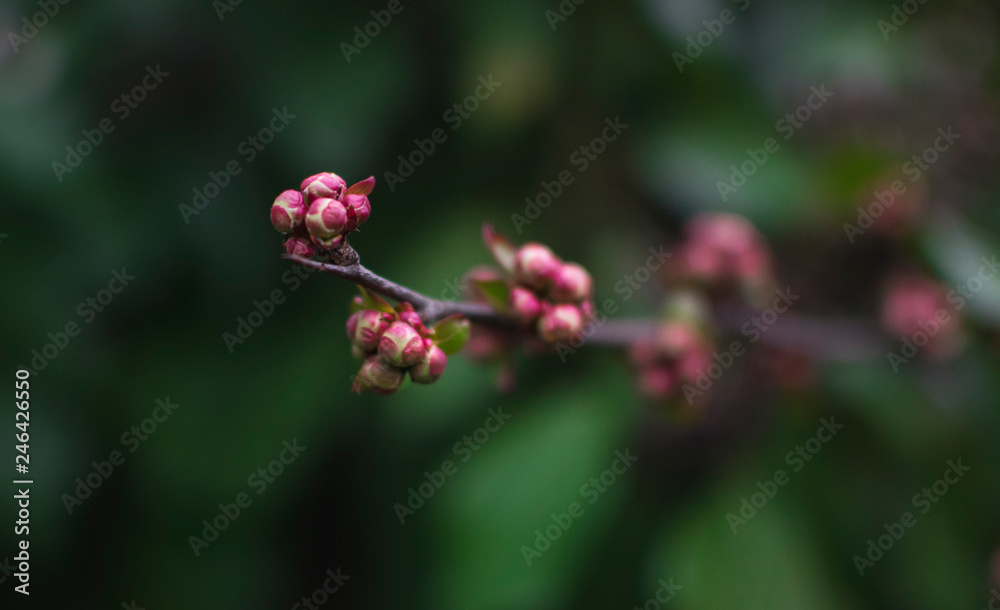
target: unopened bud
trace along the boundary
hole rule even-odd
[[[521,246],[515,256],[515,274],[518,281],[536,288],[544,287],[551,281],[561,265],[559,260],[548,247],[538,243],[528,243]]]
[[[509,307],[514,316],[518,318],[522,323],[527,324],[531,323],[537,318],[541,311],[541,305],[534,293],[527,289],[520,287],[515,287],[511,289],[509,300]]]
[[[435,345],[431,345],[427,351],[426,356],[410,368],[410,375],[412,380],[417,383],[424,384],[429,384],[434,382],[442,376],[447,364],[447,357],[445,353]]]
[[[355,388],[358,391],[370,389],[379,394],[388,395],[398,390],[403,381],[405,373],[402,369],[397,368],[386,363],[376,356],[372,356],[363,363],[356,379]]]
[[[400,305],[400,310],[398,313],[399,319],[412,327],[420,333],[426,330],[424,325],[418,314],[414,310],[412,306],[408,303],[404,303]]]
[[[590,274],[582,267],[574,263],[569,263],[560,266],[554,277],[550,292],[552,299],[558,302],[576,303],[589,298],[592,293],[592,280]]]
[[[335,199],[339,198],[346,186],[346,182],[341,178],[335,174],[325,172],[311,176],[303,181],[301,185],[301,190],[305,195],[308,203],[321,198],[328,198]]]
[[[315,247],[307,240],[303,238],[294,237],[287,239],[284,243],[284,248],[287,254],[299,256],[307,258],[314,256],[315,252]]]
[[[398,367],[409,367],[415,364],[425,356],[425,351],[423,339],[413,327],[403,322],[394,322],[383,334],[378,344],[378,354],[386,362]]]
[[[367,195],[350,194],[343,197],[343,203],[348,213],[348,222],[345,230],[351,232],[368,220],[371,212],[371,205]]]
[[[392,322],[393,316],[387,313],[373,310],[364,310],[356,313],[360,314],[355,323],[355,332],[353,336],[353,344],[367,351],[374,351],[378,346],[381,338]]]
[[[649,398],[658,399],[664,399],[669,398],[676,389],[678,380],[676,374],[670,367],[664,366],[652,366],[641,369],[638,373],[638,383],[640,391]]]
[[[314,235],[310,235],[311,242],[318,248],[322,250],[333,250],[339,247],[344,240],[344,235],[338,235],[334,237],[326,238],[318,237]]]
[[[581,311],[575,305],[555,305],[543,313],[538,323],[538,331],[542,338],[550,343],[567,342],[582,330],[583,321]]]
[[[287,190],[280,194],[275,200],[271,208],[270,217],[272,224],[279,232],[287,234],[291,233],[303,223],[307,212],[303,197],[299,191]]]
[[[347,214],[344,205],[335,199],[325,198],[313,200],[306,218],[306,225],[311,235],[322,238],[330,238],[343,233],[347,223]]]

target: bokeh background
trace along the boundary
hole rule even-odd
[[[81,329],[32,380],[32,604],[36,607],[113,608],[291,608],[339,568],[349,579],[320,608],[633,608],[654,599],[661,579],[680,585],[668,608],[986,608],[1000,574],[992,559],[1000,541],[1000,424],[996,325],[1000,319],[1000,283],[988,282],[962,317],[970,339],[961,355],[943,362],[919,358],[895,373],[883,355],[827,361],[818,349],[810,382],[792,391],[764,383],[750,356],[717,384],[712,405],[700,417],[680,418],[638,396],[622,353],[588,346],[568,358],[521,359],[517,389],[503,396],[493,388],[497,369],[453,357],[442,381],[385,398],[348,393],[354,363],[342,328],[353,286],[329,276],[291,282],[266,210],[276,194],[318,171],[335,171],[352,182],[374,174],[373,217],[353,242],[368,267],[433,296],[450,296],[466,268],[490,260],[478,233],[485,220],[519,241],[540,240],[593,271],[598,301],[616,297],[626,318],[656,312],[665,291],[652,281],[624,303],[613,287],[645,261],[650,247],[674,244],[685,219],[700,211],[738,212],[754,221],[774,247],[779,277],[802,295],[796,314],[876,320],[883,279],[897,269],[918,269],[954,286],[970,279],[981,257],[1000,253],[997,179],[997,8],[989,2],[914,2],[899,29],[887,30],[895,5],[887,2],[626,1],[401,2],[402,10],[348,61],[343,50],[387,3],[169,1],[66,3],[23,45],[11,42],[41,5],[7,0],[0,4],[0,269],[0,359],[9,381],[71,321]],[[904,237],[866,234],[850,245],[843,229],[883,182],[949,126],[962,136],[919,180],[919,216]],[[862,577],[853,560],[930,485],[958,458],[972,469]],[[393,508],[500,406],[512,418],[401,526]],[[529,567],[521,550],[626,448],[640,459]],[[785,462],[831,416],[845,427],[735,535],[726,518]],[[716,184],[772,136],[781,148],[724,202]],[[197,557],[188,541],[243,491],[253,502]],[[278,288],[286,299],[246,341],[229,350],[223,337]],[[389,188],[386,175],[438,127],[448,136],[407,179]],[[519,232],[513,218],[565,169],[575,182]],[[70,515],[65,497],[117,449],[126,459]],[[835,94],[785,141],[775,124],[823,85]],[[247,479],[294,440],[307,449],[258,495]],[[121,438],[168,397],[180,407],[131,453]],[[583,170],[571,158],[617,116],[629,127]],[[107,117],[115,127],[69,174],[52,168]],[[185,217],[181,208],[233,159],[241,170],[196,214]],[[502,84],[455,128],[445,113],[491,75]],[[735,16],[681,72],[675,58],[726,8]],[[157,66],[169,75],[125,116],[112,105]],[[123,268],[136,278],[95,316],[80,311]],[[295,117],[250,159],[245,143],[285,107]],[[0,558],[13,554],[13,500],[3,491]],[[6,401],[2,456],[13,462],[13,403]],[[16,583],[3,571],[4,596]]]

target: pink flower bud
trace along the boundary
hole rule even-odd
[[[373,310],[364,310],[356,313],[359,314],[355,324],[355,332],[353,336],[353,344],[367,351],[372,351],[377,349],[381,338],[392,322],[393,316],[390,314]]]
[[[350,194],[343,197],[343,202],[348,214],[348,222],[345,230],[349,232],[354,230],[365,222],[369,218],[371,211],[371,205],[367,195]]]
[[[641,369],[638,373],[638,382],[639,390],[647,397],[660,400],[670,398],[676,389],[678,380],[675,372],[669,366],[652,366]]]
[[[382,395],[389,395],[398,390],[402,383],[405,375],[404,370],[389,365],[376,356],[371,356],[363,363],[355,381],[354,391],[370,390]]]
[[[303,181],[301,185],[301,189],[305,196],[308,203],[321,198],[325,198],[338,199],[341,195],[346,187],[346,182],[341,178],[335,174],[325,172],[311,176]]]
[[[282,193],[275,199],[270,212],[271,221],[276,230],[286,234],[291,233],[303,223],[307,212],[303,197],[299,191],[287,190]]]
[[[508,351],[512,342],[512,335],[503,330],[480,324],[472,323],[470,330],[470,335],[462,353],[468,358],[478,362],[489,362],[498,359]]]
[[[331,238],[343,233],[347,223],[347,213],[342,203],[334,199],[321,198],[313,201],[306,219],[307,228],[311,235],[322,238]]]
[[[315,247],[307,240],[303,238],[294,237],[287,239],[284,243],[284,247],[287,254],[309,258],[315,255]]]
[[[426,328],[419,316],[414,310],[412,306],[408,303],[402,303],[398,315],[400,320],[409,325],[420,333],[426,332]]]
[[[528,324],[534,321],[539,315],[541,311],[541,305],[534,293],[527,289],[520,287],[515,287],[511,289],[509,300],[509,307],[514,316],[518,318],[523,324]]]
[[[339,247],[344,240],[344,234],[329,238],[318,237],[314,235],[310,235],[311,242],[318,248],[322,250],[333,250]]]
[[[358,311],[350,316],[346,324],[347,334],[348,337],[351,341],[355,337],[359,319],[363,311]]]
[[[581,311],[575,305],[555,305],[543,313],[538,323],[538,332],[544,340],[550,343],[567,342],[582,330],[583,322]]]
[[[414,328],[403,322],[394,322],[383,334],[378,344],[378,353],[382,360],[394,366],[406,368],[415,364],[425,356],[425,350],[423,340]]]
[[[592,293],[592,279],[588,272],[581,266],[573,263],[569,263],[560,266],[554,277],[550,292],[551,298],[557,302],[577,303],[588,299]]]
[[[429,384],[434,382],[442,376],[447,364],[447,357],[445,353],[435,345],[431,345],[424,358],[411,367],[409,372],[412,380],[417,383],[424,384]]]
[[[538,243],[526,243],[516,253],[514,262],[515,268],[515,275],[518,281],[535,288],[541,288],[547,286],[560,268],[561,263],[548,247]]]

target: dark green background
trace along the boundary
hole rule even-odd
[[[614,284],[644,263],[648,248],[674,243],[684,219],[699,209],[744,213],[762,228],[775,248],[780,278],[803,295],[797,314],[873,317],[883,274],[900,266],[922,268],[955,285],[975,273],[978,256],[997,254],[997,11],[990,4],[929,2],[886,40],[876,24],[893,13],[890,2],[752,2],[744,12],[728,2],[585,2],[553,30],[546,15],[558,2],[411,2],[348,64],[341,49],[384,3],[244,2],[220,19],[211,1],[76,2],[70,2],[16,54],[5,36],[39,8],[29,1],[0,3],[0,267],[0,359],[8,379],[70,321],[83,329],[32,382],[32,603],[44,607],[117,608],[124,600],[145,608],[289,608],[339,567],[351,579],[325,606],[360,608],[631,608],[654,596],[660,577],[681,585],[672,608],[984,608],[997,578],[989,563],[999,540],[997,337],[1000,284],[988,284],[966,316],[971,340],[959,360],[940,364],[913,362],[896,375],[883,359],[820,364],[812,390],[790,393],[766,386],[748,356],[718,384],[715,404],[698,422],[680,422],[638,399],[622,354],[589,347],[569,358],[522,359],[518,390],[502,397],[492,390],[496,368],[453,357],[441,382],[386,398],[348,393],[354,369],[343,327],[353,286],[330,277],[312,277],[292,293],[267,211],[274,196],[317,171],[333,171],[354,182],[374,173],[373,216],[353,243],[370,269],[438,297],[473,264],[489,262],[478,233],[484,220],[520,241],[539,240],[593,271],[598,301],[615,297]],[[924,177],[927,217],[915,234],[894,243],[869,233],[850,247],[842,228],[870,198],[872,179],[893,174],[949,124],[963,136]],[[956,458],[973,469],[861,578],[851,560]],[[715,184],[775,132],[775,123],[823,83],[836,94],[729,201],[722,201]],[[513,417],[402,527],[392,508],[500,405]],[[735,536],[725,520],[830,415],[846,427]],[[529,568],[520,550],[626,447],[640,460]],[[62,498],[165,397],[181,407],[69,516]],[[254,503],[196,559],[187,541],[227,502],[249,489]],[[725,7],[737,8],[736,20],[680,74],[672,58]],[[232,354],[222,338],[277,288],[288,300]],[[449,136],[406,181],[389,191],[384,174],[440,126]],[[233,158],[243,170],[188,224],[177,209]],[[519,235],[511,218],[565,169],[575,182]],[[116,129],[61,182],[51,167],[107,116]],[[246,481],[294,438],[308,449],[259,497]],[[616,116],[630,127],[582,174],[569,158]],[[157,65],[170,74],[125,120],[118,120],[110,105]],[[456,131],[442,117],[490,74],[503,85]],[[284,106],[297,117],[250,163],[236,149]],[[76,311],[123,267],[137,278],[89,324]],[[652,282],[621,306],[624,317],[655,312],[664,292]],[[0,558],[12,548],[13,499],[3,490]],[[6,403],[2,439],[5,470],[12,459],[13,405]]]

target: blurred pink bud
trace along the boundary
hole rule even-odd
[[[364,311],[357,311],[350,316],[346,324],[347,335],[349,340],[353,340],[356,335],[357,328],[359,319]]]
[[[356,345],[351,345],[351,356],[357,360],[364,360],[369,357],[369,353],[363,349]]]
[[[445,353],[435,345],[431,345],[424,358],[410,368],[410,375],[412,380],[417,383],[424,384],[429,384],[434,382],[442,376],[447,364],[447,357]]]
[[[537,243],[528,243],[521,246],[516,253],[514,261],[516,278],[520,282],[534,288],[543,288],[550,283],[562,264],[547,246]]]
[[[695,381],[712,363],[712,356],[706,347],[699,345],[689,349],[679,356],[677,363],[677,368],[680,376],[684,379],[690,381]]]
[[[576,303],[588,299],[592,293],[592,280],[590,274],[581,266],[574,263],[567,263],[559,267],[554,277],[550,292],[551,298],[557,302]]]
[[[637,367],[645,367],[652,364],[660,359],[659,351],[655,342],[648,339],[635,341],[630,348],[629,355],[631,363]]]
[[[549,343],[566,342],[570,340],[582,330],[583,322],[582,314],[578,307],[566,304],[553,306],[543,313],[538,323],[538,331],[542,338]]]
[[[307,239],[295,237],[287,239],[284,243],[284,248],[287,254],[309,258],[315,255],[315,248]]]
[[[331,238],[343,233],[347,223],[347,214],[344,205],[335,199],[321,198],[313,201],[306,219],[306,225],[311,235],[322,238]]]
[[[462,353],[468,358],[480,362],[487,362],[497,359],[505,353],[511,344],[511,336],[502,330],[488,326],[473,323],[470,328],[470,335]]]
[[[346,182],[341,178],[335,174],[325,172],[311,176],[303,181],[301,185],[301,190],[305,196],[307,203],[323,198],[338,199],[341,195],[346,187]]]
[[[394,322],[383,334],[378,344],[378,354],[385,362],[398,367],[409,367],[420,361],[425,355],[423,339],[413,327],[403,322]]]
[[[281,193],[275,200],[271,209],[270,216],[272,224],[279,232],[286,234],[291,233],[303,223],[307,212],[303,197],[299,191],[288,190]]]
[[[399,309],[398,316],[401,321],[409,325],[422,334],[426,332],[426,328],[418,314],[414,310],[411,304],[407,303],[402,303]]]
[[[393,316],[385,312],[381,312],[373,310],[365,310],[357,312],[358,316],[355,323],[355,332],[353,336],[353,344],[367,351],[372,351],[377,349],[381,338],[392,322]]]
[[[355,391],[371,390],[382,395],[389,395],[398,390],[404,380],[405,371],[386,363],[376,356],[371,356],[363,363],[357,375],[354,387]]]
[[[354,230],[365,222],[369,218],[371,211],[371,205],[367,195],[362,195],[348,194],[343,199],[343,204],[347,210],[348,220],[345,230],[349,232]]]
[[[510,290],[509,305],[512,314],[525,324],[533,322],[538,316],[541,310],[541,305],[534,293],[527,289],[516,286]]]
[[[673,394],[677,387],[678,382],[676,374],[669,366],[651,366],[640,369],[638,376],[638,384],[640,392],[649,398],[661,400],[669,398]]]
[[[694,327],[687,323],[675,321],[671,321],[660,325],[655,332],[655,340],[660,353],[668,357],[675,358],[701,345],[701,338],[699,333]]]

